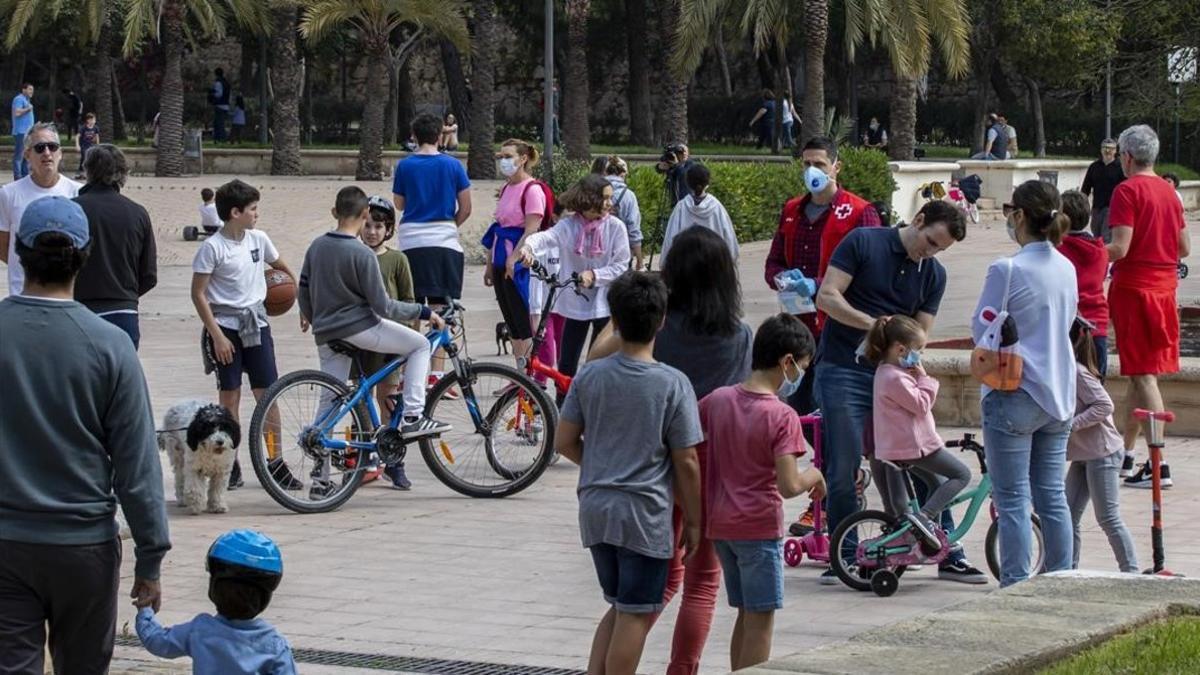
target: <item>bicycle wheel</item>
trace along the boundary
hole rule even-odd
[[[355,450],[332,451],[319,447],[319,438],[314,432],[313,425],[321,406],[321,394],[329,394],[338,399],[349,396],[351,391],[347,384],[321,371],[303,370],[287,374],[274,383],[256,406],[250,425],[249,442],[250,459],[259,482],[271,497],[282,506],[298,513],[317,513],[331,511],[339,507],[351,497],[362,481],[364,464]],[[334,426],[333,434],[340,440],[368,441],[373,429],[364,403],[357,406]],[[315,480],[329,481],[324,486]]]
[[[989,570],[998,581],[1001,575],[1000,554],[998,531],[998,522],[993,520],[986,534],[985,543],[986,558]],[[1030,569],[1032,575],[1040,574],[1044,567],[1044,539],[1040,524],[1040,519],[1037,514],[1031,514],[1033,531],[1032,548],[1030,552]]]
[[[426,416],[453,425],[453,430],[437,438],[422,438],[419,443],[425,462],[437,478],[458,493],[477,498],[498,498],[515,494],[533,484],[545,470],[553,454],[553,440],[557,411],[548,396],[524,374],[510,367],[492,363],[467,363],[468,382],[460,382],[457,372],[449,373],[435,384],[427,396]],[[449,387],[458,387],[462,397],[457,400],[441,397]]]
[[[860,591],[871,591],[870,577],[876,570],[887,569],[899,576],[903,574],[906,566],[895,566],[881,565],[862,556],[847,560],[838,552],[845,551],[858,551],[860,543],[881,537],[894,531],[897,526],[895,520],[884,511],[860,511],[843,520],[835,530],[830,539],[829,547],[831,567],[842,582],[850,588]]]
[[[979,224],[980,216],[978,206],[974,203],[968,201],[965,209],[968,216],[973,224]]]

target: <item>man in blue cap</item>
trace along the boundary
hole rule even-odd
[[[135,577],[131,596],[139,607],[160,605],[159,572],[162,558],[170,548],[160,466],[147,387],[134,347],[124,332],[73,300],[73,284],[90,251],[89,225],[81,206],[65,197],[51,196],[32,202],[23,212],[14,249],[27,274],[23,292],[0,302],[0,379],[5,389],[0,401],[0,592],[0,673],[42,672],[47,623],[55,669],[61,673],[106,673],[113,653],[121,554],[116,514],[118,500],[130,527],[135,546]]]

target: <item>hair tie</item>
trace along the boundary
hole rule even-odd
[[[1052,209],[1050,212],[1050,217],[1052,220],[1056,218],[1059,213],[1060,212],[1056,209]]]

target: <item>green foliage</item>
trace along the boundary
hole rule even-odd
[[[569,188],[575,184],[590,172],[590,161],[568,159],[560,151],[556,150],[553,157],[553,175],[549,175],[547,162],[542,161],[533,170],[534,177],[547,183],[556,197],[560,196]]]
[[[709,192],[720,200],[729,213],[740,242],[769,240],[776,231],[782,206],[789,199],[802,193],[803,165],[797,161],[785,164],[760,162],[706,162],[713,178]],[[843,164],[838,183],[868,201],[881,201],[889,204],[895,185],[888,169],[886,155],[877,151],[847,147],[839,152]],[[651,166],[639,166],[632,169],[627,182],[637,195],[642,215],[643,230],[647,237],[646,247],[656,251],[670,210],[664,207],[664,177]]]
[[[1091,0],[1007,0],[1001,4],[1000,17],[1004,38],[1001,42],[1005,57],[1023,75],[1045,85],[1060,87],[1070,87],[1095,81],[1103,77],[1104,70],[1101,66],[1115,54],[1120,23]]]

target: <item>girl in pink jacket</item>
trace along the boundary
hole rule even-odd
[[[920,352],[925,347],[926,336],[920,325],[909,317],[897,315],[878,319],[867,335],[866,357],[877,366],[873,392],[874,455],[870,464],[889,514],[909,520],[926,553],[933,554],[941,548],[937,522],[941,512],[970,482],[969,468],[947,450],[937,432],[932,410],[938,393],[938,382],[926,373],[920,362]],[[884,462],[905,466],[930,487],[931,492],[919,511],[909,513],[907,492],[901,472]]]

